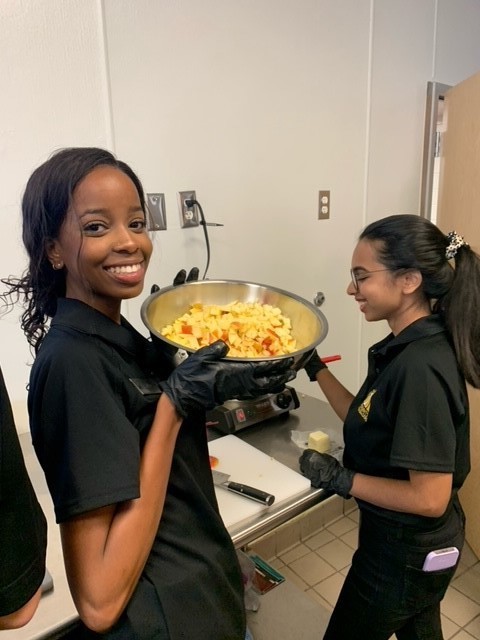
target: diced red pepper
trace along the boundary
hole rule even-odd
[[[191,325],[183,324],[181,330],[182,334],[192,334],[193,332],[192,326]]]

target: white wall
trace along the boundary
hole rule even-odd
[[[103,30],[99,2],[92,0],[81,2],[73,0],[32,2],[28,0],[3,0],[0,4],[0,172],[0,216],[2,224],[2,247],[0,253],[0,277],[21,274],[26,265],[21,240],[20,200],[26,182],[32,170],[58,147],[84,145],[111,146],[108,90],[105,75]],[[26,388],[32,358],[19,324],[20,308],[0,318],[1,343],[0,348],[0,361],[17,418],[17,427],[22,431],[27,428],[25,408]]]
[[[179,268],[197,265],[203,270],[206,260],[202,229],[180,230],[175,192],[194,188],[208,220],[226,225],[210,229],[212,256],[209,277],[244,279],[276,285],[311,299],[318,290],[325,293],[330,332],[321,349],[323,355],[340,352],[344,359],[331,367],[353,391],[364,372],[366,347],[386,332],[386,326],[367,325],[360,317],[354,302],[345,295],[351,252],[357,235],[366,222],[393,212],[418,212],[426,85],[431,80],[453,85],[480,69],[480,3],[476,0],[157,0],[44,0],[40,3],[7,0],[0,3],[0,123],[3,170],[0,177],[0,214],[13,237],[0,256],[0,276],[21,272],[25,261],[20,244],[19,199],[29,172],[56,147],[93,144],[110,147],[137,170],[147,190],[166,194],[168,230],[155,233],[156,259],[152,262],[148,283],[169,284]],[[24,406],[29,354],[20,330],[17,311],[1,319],[0,359],[15,406]],[[318,189],[332,190],[331,220],[316,219]],[[302,372],[294,386],[313,395],[315,389]],[[138,301],[124,310],[141,330]]]
[[[130,159],[144,179],[147,190],[166,192],[168,230],[157,234],[158,258],[150,269],[150,278],[166,285],[181,266],[206,265],[202,229],[180,230],[175,198],[177,190],[194,188],[208,220],[225,223],[225,228],[211,230],[212,257],[209,277],[244,279],[283,287],[311,300],[319,289],[326,294],[324,310],[330,321],[330,331],[322,353],[342,352],[346,361],[334,367],[352,382],[356,382],[356,366],[348,355],[358,350],[357,315],[345,293],[351,249],[362,224],[369,54],[370,3],[305,0],[288,2],[248,0],[240,2],[197,1],[161,2],[114,0],[105,2],[116,148],[119,155]],[[317,221],[318,189],[332,190],[332,219]],[[130,305],[132,319],[138,316],[138,306]],[[302,372],[303,386],[311,390]],[[127,31],[131,48],[124,42]]]

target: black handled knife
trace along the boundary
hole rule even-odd
[[[215,485],[220,486],[230,491],[244,496],[261,503],[267,506],[271,506],[275,500],[275,496],[266,492],[244,484],[230,481],[230,475],[216,470],[212,470],[213,480]]]

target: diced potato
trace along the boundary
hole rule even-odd
[[[271,305],[258,303],[243,303],[236,301],[226,305],[205,305],[198,303],[191,305],[189,311],[170,324],[161,329],[162,335],[180,345],[194,350],[212,343],[219,339],[224,340],[230,348],[228,355],[234,357],[266,357],[286,355],[296,350],[296,342],[291,333],[291,320],[283,315],[280,309]]]

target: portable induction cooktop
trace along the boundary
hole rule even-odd
[[[294,388],[286,386],[284,390],[276,394],[267,394],[251,400],[229,400],[222,404],[207,412],[207,427],[213,427],[224,433],[231,434],[235,433],[245,428],[279,415],[299,407],[299,401],[298,396]]]

